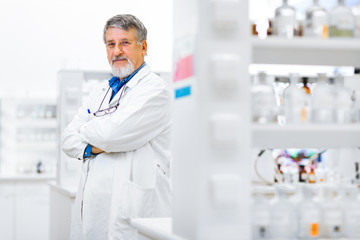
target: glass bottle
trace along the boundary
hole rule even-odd
[[[308,183],[312,184],[316,183],[315,168],[315,166],[313,165],[310,166],[310,171],[308,175]]]
[[[352,11],[354,15],[355,19],[355,29],[354,36],[358,38],[360,38],[360,3],[357,4],[352,7]]]
[[[313,5],[306,9],[305,16],[306,16],[305,23],[304,36],[313,37],[320,37],[327,38],[328,36],[328,14],[326,10],[322,7],[319,5],[319,1],[317,0],[313,0]]]
[[[270,213],[271,218],[270,227],[270,239],[296,239],[296,212],[293,205],[289,199],[289,195],[294,193],[294,188],[288,185],[279,184],[275,186],[277,193],[277,199],[272,203]]]
[[[345,5],[345,0],[338,0],[338,5],[331,9],[329,13],[329,25],[330,27],[329,32],[329,36],[332,37],[353,37],[354,35],[355,19],[353,14],[350,8]]]
[[[354,185],[349,185],[344,187],[343,186],[344,192],[344,199],[343,203],[344,217],[344,237],[345,237],[353,239],[360,239],[360,203],[357,199],[359,191],[357,187]]]
[[[252,114],[253,122],[261,124],[268,123],[274,123],[276,119],[276,101],[274,91],[272,84],[268,82],[267,75],[265,72],[259,72],[257,76],[254,81],[251,91],[252,97],[252,108],[253,112]]]
[[[297,28],[297,24],[296,13],[295,8],[292,7],[288,5],[288,1],[287,0],[283,0],[283,5],[275,9],[274,26],[274,35],[277,35],[283,37],[290,38],[294,37],[295,32]]]
[[[305,166],[303,165],[299,165],[299,182],[306,183],[308,180],[308,175],[305,169]]]
[[[344,87],[344,77],[338,73],[335,77],[334,82],[335,80],[334,85],[335,106],[336,122],[339,123],[350,123],[352,119],[351,114],[352,101],[351,100],[351,91]]]
[[[322,202],[322,215],[323,237],[332,238],[338,238],[342,237],[343,225],[343,217],[342,210],[340,206],[339,202],[335,197],[335,196],[338,192],[335,186],[329,185],[325,186],[324,187],[324,198]]]
[[[360,122],[360,89],[357,89],[353,90],[351,98],[352,100],[352,121],[356,123]]]
[[[263,186],[256,186],[253,188],[253,192],[254,200],[252,206],[252,229],[253,239],[268,239],[269,235],[270,215],[270,207],[269,202],[265,195],[272,192],[272,188]]]
[[[303,86],[303,88],[306,93],[306,94],[310,94],[311,92],[310,93],[309,82],[309,78],[307,77],[302,77],[301,82],[302,80]]]
[[[314,197],[315,193],[319,190],[315,185],[304,184],[303,189],[303,201],[299,205],[299,210],[298,208],[299,216],[299,237],[302,239],[315,239],[319,238],[321,230],[321,211],[320,207],[318,203],[314,201]]]
[[[316,84],[312,91],[312,121],[316,123],[333,123],[335,120],[335,116],[334,99],[333,92],[327,84],[328,80],[326,74],[322,73],[318,73],[318,78]]]
[[[298,87],[297,85],[299,82],[299,75],[297,74],[290,74],[289,80],[290,82],[289,86],[285,89],[284,94],[284,101],[285,109],[286,123],[296,123],[294,124],[307,122],[306,93],[303,89]]]

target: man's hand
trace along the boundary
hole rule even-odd
[[[91,153],[96,155],[97,154],[103,153],[104,151],[94,146],[92,146],[92,148]]]

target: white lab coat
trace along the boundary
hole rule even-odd
[[[129,226],[128,219],[136,217],[169,217],[171,213],[171,193],[169,180],[170,160],[169,132],[170,128],[170,96],[166,82],[157,75],[151,72],[147,64],[126,84],[118,109],[114,113],[101,117],[95,117],[92,113],[96,112],[108,88],[108,80],[91,91],[87,100],[79,110],[77,114],[64,131],[61,139],[63,151],[69,156],[83,161],[80,184],[76,197],[73,213],[71,232],[71,240],[101,240],[105,239],[114,240],[128,240],[137,239],[137,232]],[[88,143],[106,151],[96,156],[83,160],[84,149]],[[109,104],[111,89],[103,102],[102,109],[115,105],[120,95],[121,89]],[[89,109],[92,114],[87,114]]]

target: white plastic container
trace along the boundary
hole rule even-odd
[[[299,205],[298,211],[299,221],[299,225],[298,236],[302,239],[319,239],[321,232],[321,209],[318,203],[314,201],[314,197],[315,193],[319,190],[315,185],[309,184],[303,184],[303,201]]]
[[[256,186],[253,188],[253,192],[254,200],[252,206],[252,233],[253,239],[268,239],[269,237],[269,229],[271,220],[270,215],[270,206],[268,198],[266,196],[267,194],[274,193],[274,189],[270,187],[262,186]]]
[[[324,197],[322,203],[322,219],[323,233],[323,237],[332,238],[339,238],[343,236],[343,215],[340,203],[336,198],[338,192],[336,187],[332,185],[325,185],[324,188]]]
[[[297,223],[296,212],[294,208],[294,205],[290,202],[289,197],[290,194],[294,193],[294,188],[290,185],[284,185],[280,184],[275,186],[277,193],[277,199],[272,203],[271,208],[270,236],[271,239],[296,239]]]

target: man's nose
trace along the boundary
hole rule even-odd
[[[118,56],[123,54],[123,49],[121,45],[119,44],[117,44],[115,48],[115,55]]]

